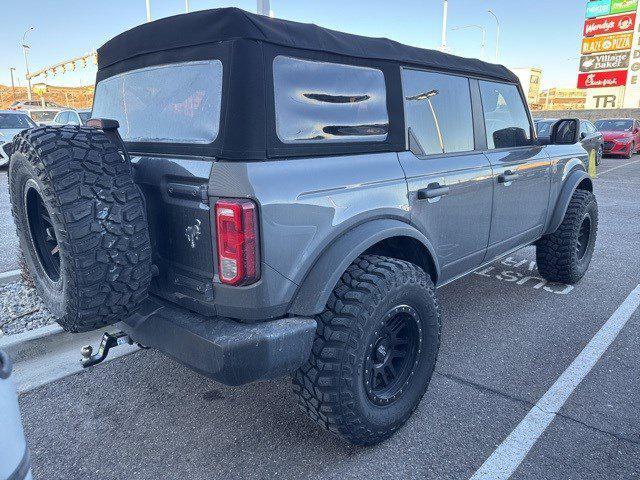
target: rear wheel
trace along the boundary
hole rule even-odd
[[[636,148],[635,143],[632,143],[629,149],[629,151],[627,155],[626,156],[627,159],[631,159],[636,152]]]
[[[366,255],[357,259],[343,275],[328,301],[326,310],[317,317],[318,327],[311,355],[307,363],[299,369],[294,378],[294,387],[303,410],[320,425],[353,444],[363,445],[379,443],[390,436],[407,421],[427,389],[435,364],[440,342],[441,327],[439,310],[432,281],[424,271],[411,263],[381,256]]]
[[[561,224],[555,232],[545,236],[537,242],[536,250],[537,266],[542,277],[550,281],[569,284],[574,284],[582,278],[588,269],[594,250],[598,224],[598,209],[595,197],[591,192],[583,190],[576,190],[573,195]]]
[[[65,330],[76,332],[90,330],[114,323],[127,317],[145,299],[151,276],[151,249],[142,195],[134,182],[131,165],[122,158],[116,149],[101,131],[82,127],[67,126],[63,127],[41,127],[21,132],[15,141],[10,164],[9,181],[12,211],[23,255],[26,277],[32,280],[45,305]]]

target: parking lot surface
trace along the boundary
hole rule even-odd
[[[315,426],[297,408],[287,379],[233,388],[222,386],[153,351],[142,351],[31,391],[21,396],[21,406],[36,479],[205,478],[469,478],[478,470],[575,359],[640,282],[640,159],[629,160],[604,159],[595,189],[600,208],[600,228],[593,262],[585,278],[575,287],[547,283],[536,274],[534,249],[529,247],[437,291],[444,311],[443,344],[432,384],[414,416],[392,439],[378,446],[365,448],[350,447]],[[624,479],[640,477],[640,312],[636,310],[608,349],[582,381],[513,473],[513,479]]]
[[[11,213],[11,207],[9,198],[7,168],[0,168],[0,272],[18,269],[18,242]]]

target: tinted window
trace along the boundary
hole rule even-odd
[[[91,112],[78,112],[78,116],[79,116],[82,123],[85,124],[91,117]]]
[[[582,134],[584,133],[585,135],[589,133],[587,123],[583,121],[581,121],[580,124],[580,134]]]
[[[470,151],[474,149],[473,127],[470,92],[468,79],[461,77],[437,73],[406,69],[403,72],[403,85],[405,110],[407,126],[410,130],[409,134],[411,150],[417,154],[435,154]]]
[[[33,121],[38,123],[42,122],[44,123],[48,123],[52,122],[58,112],[54,111],[45,111],[31,110],[29,113]]]
[[[555,119],[550,121],[539,121],[535,123],[537,131],[538,137],[550,137],[551,135],[551,130],[552,126],[556,123]]]
[[[98,118],[109,118],[119,121],[121,136],[128,141],[145,141],[179,143],[212,143],[218,135],[222,93],[222,63],[218,60],[212,60],[164,65],[139,69],[127,72],[102,80],[97,84],[92,115]]]
[[[68,121],[69,117],[68,112],[64,111],[65,112],[60,112],[56,117],[54,121],[57,123],[62,124],[66,124]]]
[[[4,113],[0,113],[0,129],[26,129],[35,126],[32,120],[26,115],[22,114]]]
[[[596,128],[600,131],[631,131],[633,127],[633,120],[599,120],[595,122]]]
[[[352,142],[375,141],[384,141],[387,136],[389,123],[386,105],[386,94],[384,74],[381,70],[356,66],[304,60],[282,56],[277,56],[273,65],[276,126],[278,138],[285,143]]]
[[[480,81],[480,85],[486,128],[488,149],[525,146],[531,144],[531,130],[528,115],[519,91],[515,85]]]

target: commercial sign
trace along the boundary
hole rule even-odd
[[[612,0],[593,0],[588,2],[586,12],[586,18],[593,18],[611,14]]]
[[[588,90],[585,105],[585,109],[609,109],[622,108],[625,100],[625,87],[613,87],[611,88],[604,88]]]
[[[597,88],[618,87],[626,85],[627,75],[628,74],[627,70],[618,70],[613,71],[590,73],[581,73],[578,77],[578,89]]]
[[[615,14],[636,11],[638,6],[638,0],[612,0],[611,3],[610,14]]]
[[[630,52],[617,52],[613,53],[608,53],[582,56],[580,63],[580,72],[590,72],[604,70],[625,69],[629,67],[630,56]]]
[[[584,38],[582,44],[582,54],[605,52],[620,50],[630,50],[632,46],[633,33],[622,33],[624,34],[603,35],[605,36]]]
[[[633,30],[636,20],[636,13],[618,15],[609,17],[586,20],[584,26],[584,36],[588,37],[596,35],[610,34],[629,31]]]

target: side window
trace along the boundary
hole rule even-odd
[[[584,121],[580,121],[580,134],[583,134],[583,132],[586,136],[589,132],[589,130],[586,122]]]
[[[311,143],[346,142],[380,142],[386,140],[389,128],[389,122],[386,103],[386,89],[383,71],[377,69],[350,65],[305,60],[278,55],[274,60],[273,66],[276,127],[278,138],[284,143],[300,144]]]
[[[531,145],[531,129],[528,116],[522,99],[516,85],[508,84],[480,81],[480,87],[485,121],[488,149],[526,146]]]
[[[469,82],[467,78],[445,74],[408,69],[403,69],[402,76],[405,112],[411,150],[418,155],[427,155],[470,151],[474,150],[474,135]]]
[[[67,123],[73,125],[78,125],[80,124],[76,113],[71,111],[70,111],[66,113],[68,114],[68,116]]]
[[[68,112],[64,111],[58,114],[55,120],[56,123],[62,124],[66,124],[68,120]]]

